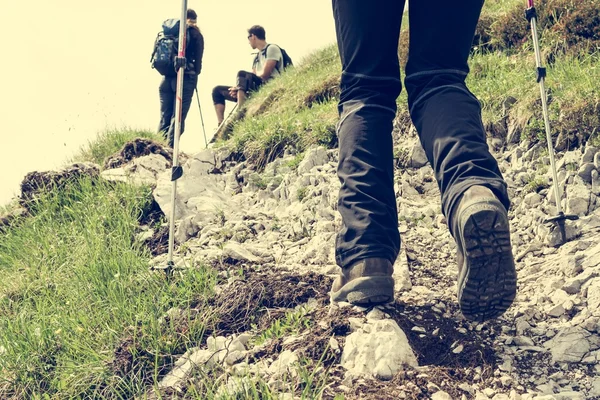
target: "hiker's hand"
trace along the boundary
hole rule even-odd
[[[175,70],[178,71],[179,69],[179,68],[187,66],[186,65],[186,58],[177,56],[175,59]]]
[[[237,93],[239,89],[238,87],[230,87],[229,89],[229,93],[231,97],[237,98]]]

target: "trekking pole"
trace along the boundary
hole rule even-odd
[[[561,236],[561,242],[559,246],[565,243],[567,240],[565,228],[565,220],[578,220],[578,215],[565,215],[562,209],[561,202],[562,195],[559,185],[556,167],[553,143],[551,133],[548,108],[547,99],[547,93],[545,87],[546,68],[542,67],[541,56],[537,28],[537,15],[533,0],[528,0],[528,6],[525,13],[526,18],[530,23],[536,60],[537,76],[536,80],[539,84],[544,122],[550,161],[553,177],[555,200],[557,211],[557,215],[549,218],[544,221],[546,223],[554,223],[558,226]]]
[[[181,132],[182,112],[183,83],[186,63],[185,57],[187,6],[187,0],[182,0],[182,6],[179,30],[178,53],[175,62],[175,67],[177,71],[176,105],[175,116],[175,132],[173,152],[173,163],[171,177],[172,184],[171,201],[171,216],[169,222],[168,262],[165,271],[168,278],[172,275],[174,267],[173,259],[174,241],[174,232],[175,220],[177,180],[183,175],[183,170],[178,161],[179,155],[179,144]]]
[[[199,109],[201,120],[204,137],[205,143],[205,147],[206,149],[208,145],[207,140],[205,129],[201,107],[199,96],[197,88],[196,89],[196,95]]]

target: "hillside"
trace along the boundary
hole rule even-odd
[[[337,155],[335,131],[340,66],[336,47],[321,49],[257,92],[212,148],[181,156],[185,174],[178,182],[175,271],[165,275],[172,153],[157,136],[147,132],[109,132],[99,137],[61,171],[30,173],[23,182],[21,199],[0,217],[0,267],[5,277],[0,283],[0,398],[187,399],[451,399],[536,400],[600,398],[600,20],[596,1],[547,0],[539,6],[542,47],[547,68],[552,130],[555,137],[563,206],[580,219],[567,222],[568,242],[561,245],[557,230],[543,221],[556,213],[531,42],[520,0],[488,1],[473,46],[469,87],[480,98],[490,146],[509,185],[513,205],[509,213],[518,274],[518,294],[514,305],[498,320],[477,324],[463,320],[456,303],[456,249],[440,210],[439,191],[409,118],[404,93],[400,96],[394,127],[395,181],[403,248],[395,266],[396,302],[372,309],[329,304],[328,292],[337,269],[333,256],[334,236],[341,223],[337,208]],[[398,47],[401,60],[406,60],[406,34]]]

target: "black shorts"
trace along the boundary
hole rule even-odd
[[[245,91],[246,93],[257,90],[264,82],[262,79],[253,73],[245,71],[239,71],[237,75],[236,82],[236,86]]]

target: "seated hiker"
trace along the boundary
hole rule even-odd
[[[238,107],[242,105],[250,92],[257,90],[262,84],[272,78],[279,76],[283,68],[284,63],[281,49],[276,45],[271,45],[266,42],[266,36],[264,28],[258,25],[255,25],[248,29],[248,40],[251,47],[258,50],[258,54],[254,60],[252,68],[252,72],[242,71],[237,72],[236,86],[232,87],[224,85],[216,86],[213,90],[212,95],[219,126],[224,119],[225,107],[225,100],[234,102],[237,101]]]
[[[203,36],[197,25],[197,14],[193,9],[188,9],[186,17],[187,30],[186,57],[186,64],[183,83],[181,124],[181,135],[184,131],[184,123],[192,101],[193,94],[196,89],[198,81],[198,77],[202,68],[202,59],[204,48],[204,41]],[[160,120],[158,129],[168,141],[170,146],[174,147],[175,127],[176,91],[177,81],[176,70],[166,73],[159,86],[160,110]]]

